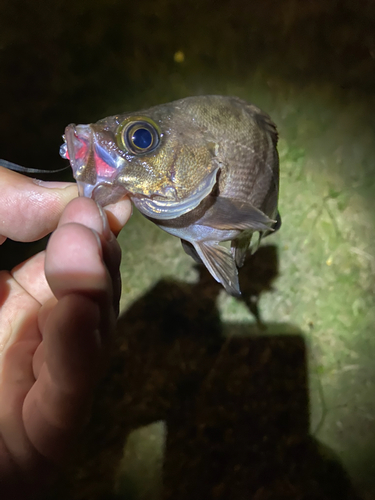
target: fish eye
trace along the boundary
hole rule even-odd
[[[116,135],[120,146],[121,147],[133,154],[140,154],[147,153],[155,149],[159,145],[160,139],[159,131],[157,125],[149,119],[134,120],[134,118],[121,123]]]
[[[139,149],[143,149],[141,150],[147,149],[151,146],[152,146],[153,141],[153,137],[151,131],[146,128],[137,128],[133,133],[131,139],[130,139],[135,146]]]

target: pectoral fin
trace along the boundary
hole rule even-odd
[[[279,211],[277,211],[276,218],[276,220],[272,227],[272,232],[275,232],[279,230],[282,224],[281,216],[280,215]]]
[[[267,231],[262,234],[262,237],[265,237],[272,233],[273,233],[277,232],[280,228],[282,224],[281,217],[278,211],[275,218],[276,219],[271,228]]]
[[[215,197],[211,196],[212,204],[210,207],[199,221],[199,224],[223,230],[231,230],[236,229],[240,230],[251,229],[255,231],[272,231],[272,226],[276,221],[271,219],[261,211],[249,203],[240,201],[233,199],[219,196]]]
[[[208,270],[215,279],[222,284],[228,293],[234,296],[241,296],[239,285],[237,268],[233,257],[231,251],[215,242],[205,243],[202,242],[193,244],[199,256]]]

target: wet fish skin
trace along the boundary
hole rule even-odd
[[[105,204],[114,201],[127,192],[136,206],[147,218],[169,233],[182,239],[184,250],[196,260],[203,262],[212,275],[232,295],[240,295],[237,267],[242,265],[253,234],[258,231],[259,236],[254,249],[262,238],[280,226],[281,220],[278,212],[279,164],[277,150],[277,130],[269,116],[258,108],[236,97],[214,96],[198,96],[183,99],[138,112],[109,117],[92,125],[68,126],[65,133],[66,145],[63,149],[63,156],[69,156],[81,193]],[[154,128],[159,142],[148,152],[133,152],[121,142],[121,132],[128,123],[145,123]],[[231,240],[231,250],[219,244]]]

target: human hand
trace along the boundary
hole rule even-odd
[[[91,199],[77,198],[64,207],[77,194],[75,185],[52,183],[48,189],[23,176],[0,168],[0,235],[22,241],[30,241],[40,238],[58,226],[49,241],[47,249],[18,266],[10,273],[0,271],[0,498],[30,497],[45,487],[52,472],[67,455],[78,434],[89,418],[93,390],[108,356],[110,342],[117,315],[120,292],[119,264],[120,260],[120,249],[104,214]],[[125,224],[131,213],[130,200],[124,200],[108,209],[111,228],[116,232]]]

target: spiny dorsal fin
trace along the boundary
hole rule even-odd
[[[277,145],[278,139],[278,134],[276,126],[268,114],[260,110],[259,111],[259,112],[255,114],[255,118],[259,127],[266,131],[270,136],[275,147]]]
[[[248,112],[253,116],[256,122],[261,129],[267,132],[270,136],[275,147],[278,141],[278,136],[277,127],[268,114],[253,104],[247,102],[243,100],[236,97],[232,98],[237,101],[241,106],[245,107]]]

